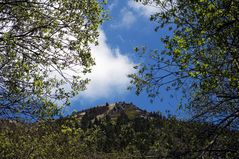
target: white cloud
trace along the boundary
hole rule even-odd
[[[97,46],[92,46],[92,55],[95,59],[96,64],[97,65],[93,66],[91,74],[88,74],[87,77],[91,79],[90,83],[87,87],[86,91],[82,92],[81,95],[84,98],[93,99],[97,99],[106,97],[110,97],[113,95],[117,95],[125,93],[127,89],[126,89],[129,84],[129,79],[127,76],[128,74],[133,73],[134,70],[133,67],[135,64],[129,60],[127,56],[121,54],[119,49],[112,49],[106,42],[107,40],[105,35],[103,31],[101,30],[100,29],[99,45]]]
[[[114,97],[125,94],[129,85],[130,80],[127,75],[134,72],[133,66],[137,65],[131,61],[126,55],[121,54],[119,49],[115,48],[115,49],[111,48],[107,43],[107,39],[105,34],[103,30],[99,30],[100,34],[99,39],[99,46],[92,45],[91,50],[92,56],[95,60],[96,65],[93,66],[91,73],[84,75],[82,73],[82,66],[75,66],[71,69],[67,69],[62,71],[65,76],[70,78],[77,73],[81,75],[83,79],[88,78],[92,81],[86,86],[88,88],[84,91],[79,93],[73,100],[76,100],[80,98],[92,100],[95,100],[103,98]],[[53,71],[50,75],[50,77],[56,77],[58,80],[63,78],[57,71]],[[70,84],[66,84],[62,86],[66,91],[70,91]],[[62,105],[63,101],[58,101],[57,102]]]
[[[116,23],[111,25],[111,27],[115,28],[124,27],[129,28],[135,23],[136,19],[136,18],[133,13],[133,12],[126,8],[122,8],[124,9],[121,9],[120,13],[121,17],[122,17],[120,21]]]
[[[128,2],[128,6],[135,11],[141,15],[145,16],[146,17],[150,17],[151,15],[156,13],[159,12],[159,8],[158,7],[157,8],[155,4],[151,4],[145,5],[144,4],[140,2],[136,2],[132,0],[131,0],[129,1]]]

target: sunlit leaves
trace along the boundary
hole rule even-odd
[[[239,22],[238,18],[239,12],[239,4],[238,0],[225,0],[221,1],[213,0],[178,1],[164,0],[172,7],[168,8],[158,3],[159,12],[151,16],[150,20],[158,23],[157,29],[161,28],[166,29],[171,27],[169,35],[161,39],[164,44],[165,49],[158,53],[158,58],[151,58],[150,54],[156,54],[152,51],[148,50],[149,54],[145,54],[144,58],[150,58],[149,62],[145,62],[139,66],[137,75],[132,76],[132,83],[135,84],[137,92],[145,89],[150,95],[150,97],[154,97],[163,86],[170,89],[175,88],[177,91],[179,87],[188,97],[190,108],[195,114],[203,114],[202,116],[210,118],[220,117],[220,119],[228,115],[235,116],[238,109],[239,87],[238,58],[239,60],[238,47],[239,39],[238,34]],[[156,0],[151,0],[154,2],[159,2]],[[148,81],[144,83],[140,81]],[[225,119],[225,123],[229,122]],[[231,126],[233,124],[227,124]]]
[[[45,104],[41,99],[46,98],[48,102],[52,102],[56,100],[68,99],[74,96],[80,91],[85,89],[85,85],[88,83],[88,79],[81,78],[81,75],[90,72],[91,66],[95,64],[90,52],[90,44],[97,44],[97,39],[99,35],[98,28],[106,17],[102,4],[106,2],[85,0],[81,1],[75,0],[62,0],[40,1],[36,1],[6,1],[0,2],[1,8],[0,14],[1,18],[1,22],[0,26],[1,30],[0,37],[0,48],[1,52],[0,57],[0,76],[1,88],[0,92],[1,100],[1,104],[5,104],[0,108],[6,110],[2,115],[7,113],[14,114],[15,107],[20,107],[24,102],[23,98],[32,98],[32,105]],[[65,70],[72,70],[76,65],[78,69],[73,71],[73,75],[64,73]],[[64,90],[62,86],[68,84],[73,90]],[[29,106],[25,112],[27,114],[31,112]],[[5,105],[15,105],[14,107],[4,106]],[[70,103],[66,102],[67,106]],[[32,106],[33,110],[36,108]]]

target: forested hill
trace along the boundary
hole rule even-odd
[[[83,110],[79,112],[73,113],[73,115],[77,115],[80,119],[83,118],[88,117],[93,119],[94,118],[100,119],[106,116],[108,116],[112,119],[116,119],[121,115],[119,114],[125,113],[128,117],[129,119],[133,119],[137,117],[147,117],[157,113],[150,113],[145,110],[143,110],[139,108],[133,104],[132,103],[118,102],[119,103],[114,103],[110,104],[106,103],[105,105],[98,106],[84,110]]]
[[[216,125],[212,125],[204,123],[180,121],[173,117],[165,117],[157,113],[150,113],[142,110],[132,104],[121,102],[112,104],[107,104],[95,107],[81,111],[60,119],[54,120],[44,121],[28,124],[11,120],[1,120],[0,135],[0,155],[2,159],[23,158],[56,158],[54,159],[62,158],[66,159],[70,158],[74,159],[83,158],[159,158],[199,158],[203,155],[206,158],[230,158],[235,158],[239,156],[239,133],[223,129],[220,133],[223,135],[217,136],[217,140],[214,140],[215,136]]]

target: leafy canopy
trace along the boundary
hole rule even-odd
[[[97,44],[98,30],[99,26],[105,18],[105,13],[102,7],[103,2],[95,0],[26,0],[20,1],[10,0],[4,0],[0,2],[0,94],[0,116],[7,116],[12,117],[17,113],[24,113],[25,115],[42,116],[45,114],[50,115],[56,111],[60,106],[56,107],[55,101],[64,101],[62,105],[69,105],[69,98],[75,96],[78,91],[84,90],[88,80],[81,78],[82,75],[90,72],[90,69],[94,62],[90,52],[90,44]],[[71,89],[66,90],[65,87],[67,83]]]
[[[194,0],[190,1],[182,0],[149,0],[143,2],[147,5],[152,5],[159,8],[159,12],[151,16],[150,20],[159,23],[155,30],[161,32],[160,28],[168,29],[172,34],[161,39],[165,48],[163,51],[154,50],[142,57],[151,57],[150,63],[145,63],[135,68],[139,69],[138,74],[131,74],[132,82],[136,87],[136,92],[139,93],[145,89],[148,93],[150,97],[156,97],[160,95],[159,88],[165,86],[169,89],[182,89],[185,96],[189,98],[188,109],[197,117],[201,117],[204,119],[214,119],[217,124],[223,127],[233,126],[238,129],[238,117],[239,111],[238,102],[239,96],[239,53],[239,0]],[[135,48],[137,52],[145,53],[149,51],[145,49]]]

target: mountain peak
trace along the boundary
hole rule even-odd
[[[98,106],[91,108],[83,110],[77,113],[77,115],[80,119],[81,118],[86,115],[89,116],[91,116],[92,120],[94,118],[102,118],[106,116],[107,115],[111,117],[112,119],[116,118],[122,113],[124,113],[131,119],[138,117],[144,117],[148,115],[148,112],[145,111],[139,108],[132,103],[121,102],[118,102],[114,103],[110,103],[112,104],[107,103],[104,105]]]

